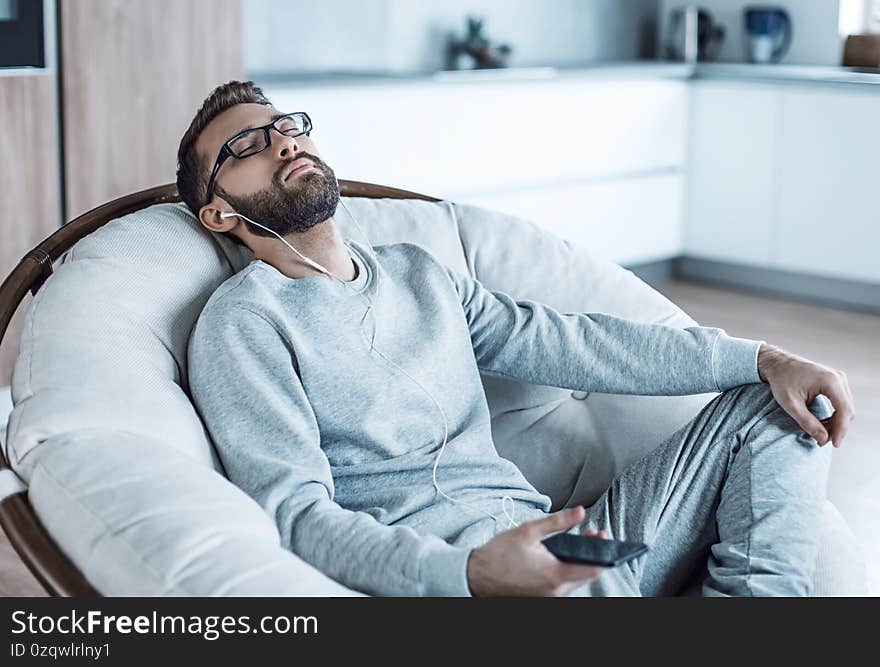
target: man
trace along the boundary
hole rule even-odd
[[[705,595],[809,595],[831,449],[841,444],[854,413],[846,376],[762,342],[730,337],[715,327],[676,328],[636,323],[598,313],[559,313],[544,305],[488,291],[475,280],[443,267],[419,245],[399,244],[374,247],[343,239],[333,221],[339,201],[338,181],[310,138],[311,118],[278,112],[252,83],[231,82],[215,89],[200,109],[179,145],[178,187],[185,202],[206,228],[249,246],[256,259],[216,290],[201,315],[190,340],[189,373],[191,390],[230,478],[275,518],[283,545],[343,584],[370,594],[390,595],[673,595],[704,567],[709,571],[702,590]],[[551,504],[494,448],[480,372],[589,392],[672,395],[722,391],[687,425],[621,475],[593,506],[548,514]],[[549,534],[567,530],[650,544],[649,555],[608,570],[558,561],[540,542]],[[823,423],[807,409],[819,392],[830,398],[836,412]]]

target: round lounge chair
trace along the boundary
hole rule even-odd
[[[36,295],[26,317],[13,382],[14,408],[0,467],[14,469],[23,489],[0,499],[0,524],[25,563],[49,593],[56,596],[130,595],[240,595],[353,594],[279,547],[273,521],[227,480],[186,393],[185,353],[187,334],[212,290],[249,260],[247,250],[205,232],[180,201],[173,183],[122,197],[77,217],[27,253],[0,287],[0,340],[6,334],[10,319],[28,292]],[[681,326],[693,326],[693,319],[629,272],[520,219],[379,185],[341,180],[341,192],[360,220],[376,221],[367,230],[372,244],[407,240],[424,244],[442,261],[480,279],[488,288],[542,301],[563,310],[599,310],[632,319]],[[533,484],[553,498],[555,507],[595,500],[617,473],[662,441],[696,414],[712,396],[652,397],[595,395],[484,377],[493,423],[493,435],[499,452],[519,465]],[[834,506],[826,502],[825,534],[814,581],[819,596],[863,593],[864,565],[854,538]],[[336,217],[344,235],[359,239],[340,212]],[[701,573],[696,572],[683,594],[698,593]]]

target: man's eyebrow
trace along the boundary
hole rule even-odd
[[[236,136],[248,130],[253,129],[258,126],[254,124],[250,124],[242,128],[232,136]],[[288,114],[284,113],[276,113],[271,117],[270,122],[273,122],[279,118]]]

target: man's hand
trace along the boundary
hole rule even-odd
[[[801,427],[808,434],[815,438],[820,446],[827,444],[829,437],[835,447],[840,447],[846,435],[850,423],[855,415],[853,398],[845,373],[812,362],[765,343],[760,347],[758,355],[758,371],[762,380],[770,384],[772,393],[777,402]],[[808,407],[819,393],[830,399],[835,411],[831,417],[820,421],[809,411]]]
[[[577,506],[522,525],[498,535],[484,545],[472,551],[467,564],[467,578],[471,592],[475,597],[492,596],[563,596],[582,585],[597,579],[605,568],[562,562],[552,555],[541,542],[544,537],[567,530],[583,521],[586,513],[583,507]],[[584,533],[605,538],[604,531],[591,531]]]

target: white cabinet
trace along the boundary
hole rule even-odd
[[[532,221],[566,239],[583,245],[604,256],[626,265],[670,258],[681,254],[682,244],[681,232],[683,179],[680,173],[671,171],[647,176],[616,179],[595,183],[553,187],[507,194],[465,198],[466,202],[506,212]]]
[[[681,169],[684,157],[685,82],[672,80],[617,80],[569,77],[536,81],[448,82],[410,81],[380,84],[296,86],[264,89],[278,109],[308,111],[314,122],[313,139],[339,178],[379,183],[462,202],[469,202],[501,209],[541,223],[573,240],[602,248],[613,261],[636,262],[674,257],[681,252]]]
[[[689,129],[686,174],[684,244],[687,254],[718,260],[750,264],[769,265],[775,200],[776,161],[779,125],[778,93],[774,87],[747,86],[697,81],[692,84],[689,97]]]
[[[880,115],[880,86],[828,87],[694,81],[690,89],[688,145],[685,192],[684,252],[691,256],[845,279],[880,282]]]
[[[779,207],[773,259],[776,266],[791,270],[880,283],[880,92],[879,87],[868,86],[849,93],[837,89],[797,90],[783,93],[781,106],[784,122],[780,130]]]
[[[340,178],[379,183],[502,210],[528,219],[625,265],[685,255],[738,264],[880,283],[880,130],[880,86],[823,86],[761,82],[562,76],[547,80],[437,82],[429,80],[287,85],[265,90],[279,109],[308,111],[316,124],[313,138]]]
[[[499,190],[511,190],[679,166],[683,159],[684,83],[676,81],[600,81],[557,79],[546,81],[439,83],[407,83],[335,87],[329,86],[267,92],[277,107],[308,111],[315,123],[314,139],[341,177],[357,180],[377,181],[444,196]]]

